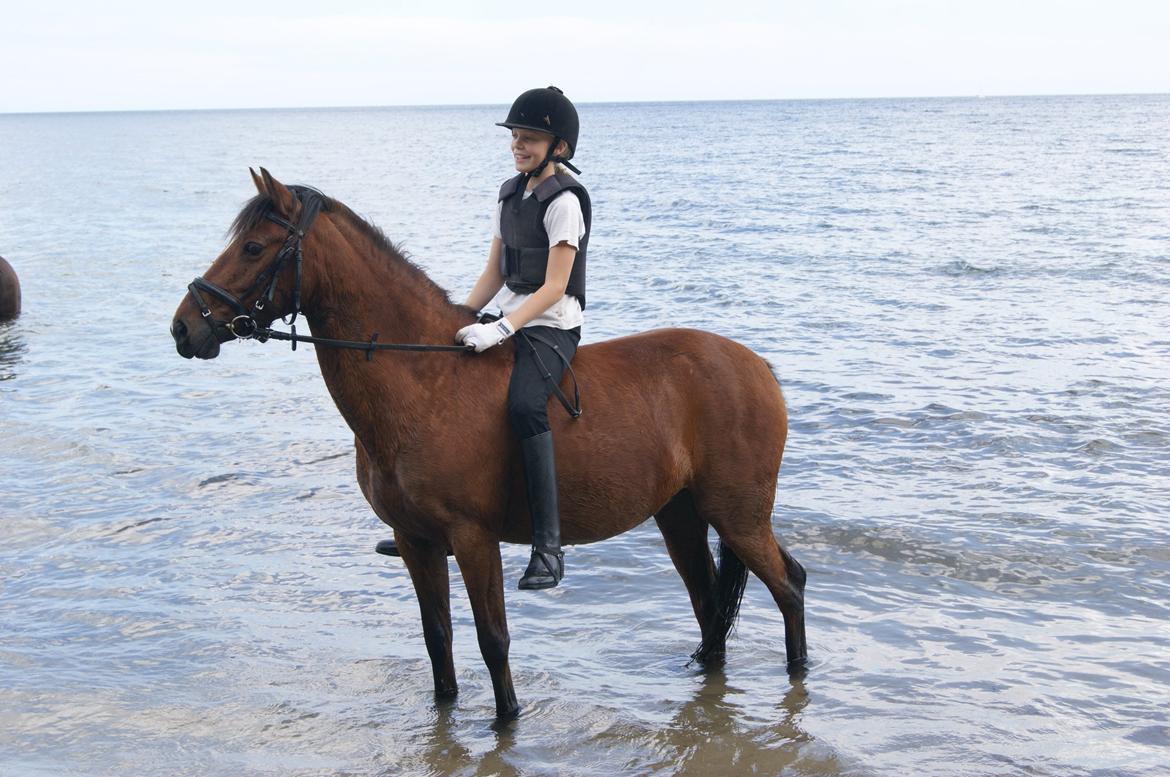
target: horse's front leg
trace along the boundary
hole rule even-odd
[[[425,642],[432,665],[436,698],[453,698],[458,691],[452,654],[452,633],[449,592],[449,574],[445,547],[437,543],[410,537],[395,531],[396,543],[411,576],[419,604]]]
[[[463,577],[476,624],[479,646],[492,680],[498,719],[506,720],[516,717],[519,712],[508,661],[510,638],[507,629],[499,537],[478,526],[466,528],[453,537],[453,549]]]

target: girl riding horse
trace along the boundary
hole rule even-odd
[[[517,586],[521,589],[542,589],[556,586],[564,575],[553,442],[547,415],[547,402],[576,352],[584,319],[586,259],[591,221],[590,199],[584,186],[565,169],[576,151],[579,129],[577,110],[559,88],[552,86],[525,91],[514,102],[505,121],[496,124],[511,130],[511,149],[517,174],[502,186],[493,215],[493,235],[486,265],[464,304],[478,312],[494,298],[503,315],[498,319],[465,326],[455,333],[455,341],[472,345],[478,354],[515,336],[515,361],[508,389],[507,412],[511,429],[519,441],[533,536],[531,559]],[[393,540],[382,540],[374,550],[387,555],[399,555]]]

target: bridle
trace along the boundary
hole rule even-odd
[[[302,243],[324,204],[324,195],[309,187],[294,187],[295,194],[303,205],[296,224],[270,211],[264,213],[265,218],[285,228],[288,233],[274,260],[239,297],[200,276],[195,278],[188,286],[188,291],[198,306],[213,335],[223,328],[238,340],[254,339],[262,343],[269,339],[289,341],[293,351],[299,341],[335,347],[364,350],[369,361],[377,350],[436,351],[466,352],[474,346],[377,343],[378,333],[373,333],[368,341],[355,341],[297,335],[295,321],[300,312],[303,254]],[[281,271],[290,259],[295,263],[295,280],[292,313],[280,319],[291,329],[287,333],[272,329],[257,320],[274,298]],[[229,306],[237,314],[228,321],[215,318],[201,292],[208,294]],[[249,312],[243,301],[262,287]]]
[[[297,193],[303,207],[296,225],[270,211],[265,213],[265,218],[285,228],[288,233],[274,260],[239,298],[221,287],[208,281],[202,276],[196,277],[188,286],[189,292],[199,307],[201,315],[214,332],[219,328],[225,329],[237,339],[251,339],[266,340],[265,327],[257,321],[257,316],[262,315],[266,305],[273,302],[281,270],[291,258],[295,263],[295,283],[293,295],[293,309],[290,317],[284,323],[289,326],[295,339],[295,321],[300,311],[303,255],[302,242],[321,209],[323,202],[320,194],[306,189],[304,195]],[[236,314],[230,321],[215,319],[200,291],[214,297],[228,305]],[[267,288],[255,298],[251,311],[247,310],[242,299],[250,296],[267,281]]]

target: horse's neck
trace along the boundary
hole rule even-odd
[[[314,336],[366,342],[376,334],[378,343],[452,344],[455,331],[473,319],[467,309],[450,304],[444,293],[417,270],[340,218],[329,219],[332,229],[315,230],[312,256],[306,244],[306,273],[305,314]],[[318,345],[316,351],[322,374],[338,407],[357,436],[369,449],[376,434],[378,446],[395,442],[387,438],[387,418],[408,429],[420,395],[434,383],[436,368],[443,366],[434,359],[455,358],[451,355],[386,351],[376,352],[371,362],[362,351]]]
[[[399,285],[402,279],[394,273],[372,272],[351,286],[333,287],[326,296],[319,296],[305,306],[305,314],[314,335],[338,339],[366,341],[374,334],[380,342],[449,343],[455,330],[449,329],[456,319],[450,315],[443,315]]]
[[[467,309],[450,304],[444,292],[404,259],[361,233],[342,217],[329,220],[334,229],[326,229],[315,247],[313,282],[306,300],[306,315],[315,334],[342,339],[367,340],[375,332],[381,342],[449,343],[454,332],[468,317]]]

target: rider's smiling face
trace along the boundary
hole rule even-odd
[[[525,173],[533,171],[545,158],[553,138],[551,134],[525,129],[512,129],[511,149],[514,157],[515,168],[518,172]]]
[[[550,146],[555,137],[551,134],[522,128],[512,129],[511,146],[516,170],[521,173],[526,173],[534,171],[546,157]]]

